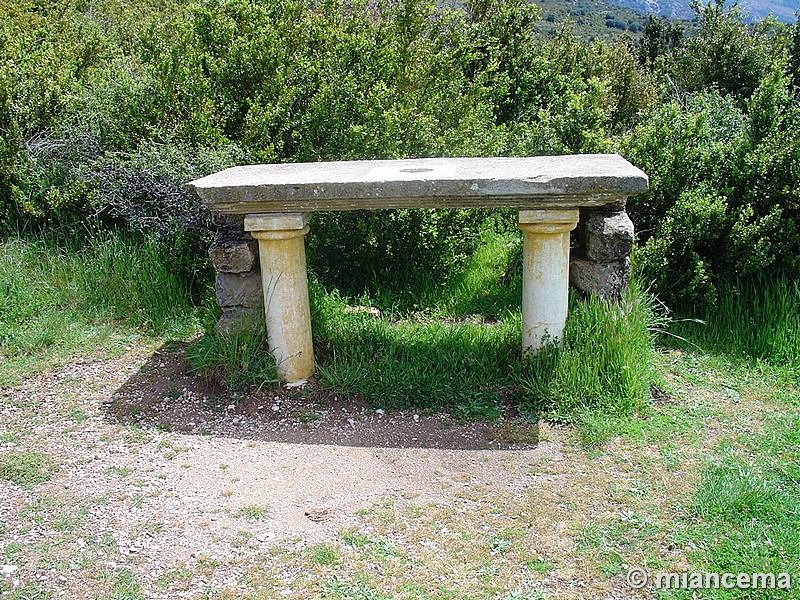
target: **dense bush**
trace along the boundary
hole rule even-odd
[[[633,200],[630,209],[640,231],[642,269],[666,300],[707,306],[718,301],[717,287],[726,280],[770,273],[800,277],[800,263],[795,249],[800,245],[800,174],[798,170],[800,113],[790,98],[788,77],[778,71],[766,76],[741,110],[735,97],[712,91],[690,96],[683,105],[674,100],[658,109],[650,120],[635,129],[626,144],[626,154],[651,175],[651,192]]]

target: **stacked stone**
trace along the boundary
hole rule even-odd
[[[619,300],[623,290],[629,285],[630,271],[630,255],[634,240],[634,226],[624,208],[624,203],[616,203],[597,208],[585,208],[580,211],[581,215],[577,230],[578,246],[572,253],[570,264],[570,284],[584,294],[611,301]]]
[[[260,318],[263,313],[263,296],[257,243],[248,232],[243,231],[241,223],[219,226],[215,240],[209,251],[209,256],[216,271],[215,291],[217,304],[222,309],[222,315],[218,322],[218,330],[227,334],[243,327],[250,326]]]

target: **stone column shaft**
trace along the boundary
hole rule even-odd
[[[245,219],[244,227],[258,241],[268,342],[270,350],[276,361],[277,376],[282,380],[290,382],[306,379],[314,373],[314,363],[304,240],[304,236],[308,232],[307,215],[298,213],[271,213],[256,215],[248,215]]]
[[[562,341],[568,308],[569,262],[569,232],[576,227],[579,217],[578,210],[520,210],[518,227],[523,231],[523,290],[522,313],[522,346],[524,352],[536,352],[546,345]]]

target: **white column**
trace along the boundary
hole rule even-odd
[[[579,210],[519,210],[518,226],[523,231],[523,291],[522,314],[522,346],[524,352],[536,352],[547,344],[560,343],[563,337],[568,308],[569,260],[569,232],[578,225]]]
[[[288,382],[306,379],[314,373],[314,362],[304,242],[304,236],[309,230],[308,215],[299,213],[272,213],[266,214],[247,215],[243,227],[258,241],[269,349],[275,358],[278,378]]]

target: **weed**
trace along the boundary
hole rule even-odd
[[[271,508],[263,505],[245,505],[235,511],[232,516],[235,518],[251,521],[257,521],[264,520],[270,517],[271,513]]]
[[[313,561],[316,565],[325,566],[336,565],[339,561],[339,557],[337,551],[331,546],[325,544],[321,544],[313,547],[311,550]]]
[[[114,571],[105,573],[104,578],[111,582],[111,595],[108,596],[109,600],[144,600],[145,596],[142,593],[139,584],[136,582],[134,574],[128,569],[122,568]]]
[[[144,520],[137,524],[136,529],[140,532],[146,535],[151,536],[163,532],[165,528],[165,524],[161,522],[157,522],[148,520]]]
[[[68,415],[68,419],[78,424],[87,421],[88,417],[85,412],[78,408],[74,408],[69,411]]]
[[[494,537],[488,540],[488,545],[490,550],[492,554],[502,553],[510,549],[512,545],[512,541],[503,537]]]
[[[347,530],[340,535],[341,541],[347,545],[359,548],[367,546],[371,541],[369,537],[359,532],[352,530]]]
[[[366,574],[360,572],[355,574],[352,580],[348,581],[344,580],[338,576],[335,576],[323,583],[322,588],[326,595],[332,599],[336,599],[345,600],[355,598],[362,600],[389,600],[389,596],[380,593],[372,587]]]
[[[544,600],[548,597],[543,592],[535,591],[529,591],[521,589],[515,589],[502,596],[500,600]]]
[[[104,471],[104,474],[109,475],[113,475],[120,478],[124,478],[131,474],[131,469],[128,467],[123,467],[110,467]]]
[[[545,560],[537,558],[534,558],[527,560],[523,563],[526,569],[533,572],[543,574],[551,572],[555,569],[555,565]]]
[[[167,571],[161,574],[156,581],[156,585],[162,588],[181,580],[189,580],[192,578],[192,574],[191,570],[184,566],[183,566]]]
[[[226,406],[225,399],[218,396],[211,396],[204,399],[203,402],[204,406],[211,411],[217,413],[224,413]]]
[[[267,347],[263,311],[259,311],[260,319],[253,323],[253,327],[241,328],[229,334],[222,334],[216,327],[216,312],[211,311],[204,336],[186,350],[185,356],[193,370],[210,379],[221,381],[234,391],[253,387],[260,387],[278,382],[275,370],[275,362]],[[220,412],[221,404],[209,400],[209,409]]]
[[[306,426],[311,423],[320,419],[321,415],[314,411],[303,411],[297,416],[302,426]]]
[[[222,564],[217,560],[203,555],[197,556],[197,567],[201,569],[214,569]]]
[[[85,507],[80,507],[73,513],[60,514],[53,522],[53,528],[58,531],[67,532],[73,532],[83,525],[89,512],[89,510]]]
[[[11,562],[17,559],[21,555],[23,547],[22,545],[16,542],[11,542],[4,546],[3,553],[4,557],[7,561]]]

